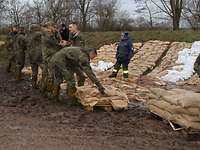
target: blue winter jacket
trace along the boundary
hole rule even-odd
[[[130,38],[124,38],[126,39],[121,39],[121,41],[119,43],[117,48],[116,59],[126,60],[130,60],[133,56],[134,51],[133,47],[132,40],[128,39]]]

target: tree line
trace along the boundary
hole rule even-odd
[[[0,13],[1,25],[2,23],[20,26],[30,26],[30,24],[35,23],[40,24],[47,21],[52,21],[58,24],[63,23],[67,24],[71,21],[75,21],[79,23],[82,31],[102,31],[125,30],[130,30],[136,28],[153,28],[157,27],[162,28],[171,28],[174,30],[179,30],[181,20],[186,21],[190,28],[194,29],[198,29],[200,26],[200,0],[132,0],[132,3],[129,5],[137,5],[138,9],[132,14],[136,14],[139,17],[133,18],[128,11],[120,9],[120,5],[119,0],[34,0],[25,2],[21,0],[0,0]]]

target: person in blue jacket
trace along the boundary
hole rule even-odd
[[[125,32],[123,33],[122,34],[121,39],[118,45],[117,49],[116,58],[117,60],[114,66],[114,68],[112,74],[108,77],[113,78],[117,77],[117,74],[122,64],[123,70],[123,76],[124,78],[128,78],[128,66],[130,61],[133,56],[133,47],[132,40],[129,38],[128,33],[129,32]]]

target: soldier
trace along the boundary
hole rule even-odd
[[[38,70],[39,66],[42,70],[42,36],[41,27],[39,25],[35,24],[34,23],[31,27],[31,31],[30,32],[28,45],[29,55],[30,62],[32,70],[32,86],[33,88],[37,88],[38,72]]]
[[[77,46],[84,47],[85,46],[85,42],[81,33],[78,27],[78,24],[76,22],[72,22],[69,26],[70,36],[70,40],[72,43],[71,47],[72,46]]]
[[[16,79],[17,81],[21,80],[21,72],[25,64],[25,51],[27,48],[27,43],[25,33],[25,31],[23,27],[20,27],[19,29],[19,33],[17,35],[16,40],[14,44],[14,48],[16,55],[15,54],[16,68],[15,72],[16,74]]]
[[[111,78],[116,77],[119,70],[122,64],[123,70],[123,76],[124,78],[128,78],[128,65],[130,61],[133,56],[133,47],[132,42],[128,36],[128,32],[125,32],[123,33],[122,34],[121,40],[117,48],[116,58],[117,60],[114,66],[114,68],[112,73],[109,77]]]
[[[48,86],[48,82],[52,82],[51,79],[48,68],[48,64],[51,58],[54,54],[60,50],[59,39],[57,36],[58,34],[55,24],[51,22],[47,22],[47,23],[43,25],[42,30],[44,32],[42,38],[42,58],[43,62],[42,69],[42,77],[41,88],[42,92],[46,92],[44,91],[47,90]]]
[[[69,41],[63,40],[62,43],[63,46],[68,46],[68,45],[72,46],[76,46],[83,47],[85,46],[85,42],[81,33],[79,29],[78,28],[78,24],[75,22],[73,22],[69,24],[69,33],[70,31],[69,37]]]
[[[195,71],[198,75],[200,78],[200,53],[196,60],[194,64],[194,69]]]
[[[90,79],[93,83],[95,83],[99,90],[102,94],[105,94],[104,90],[106,90],[104,88],[98,80],[92,70],[89,61],[97,56],[97,53],[95,49],[91,49],[76,47],[66,47],[61,50],[55,54],[52,58],[50,63],[51,65],[50,69],[54,78],[54,82],[53,95],[54,97],[58,98],[60,89],[60,85],[65,79],[67,82],[67,95],[73,98],[75,96],[76,88],[76,84],[74,76],[74,74],[76,71],[76,69],[81,69]]]
[[[15,62],[15,55],[14,46],[14,42],[15,42],[18,31],[17,27],[12,27],[11,31],[8,36],[6,41],[6,45],[8,52],[8,60],[7,69],[6,67],[7,72],[11,72],[11,69],[13,65]]]

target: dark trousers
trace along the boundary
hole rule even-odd
[[[115,63],[113,72],[119,73],[118,72],[119,70],[122,65],[123,71],[124,74],[128,74],[128,67],[130,60],[126,59],[117,59],[116,63]]]

